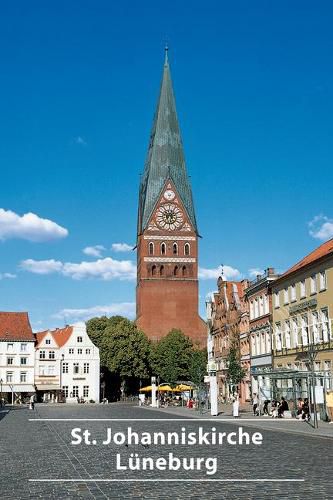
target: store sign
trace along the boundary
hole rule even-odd
[[[289,308],[289,312],[292,313],[298,312],[308,308],[317,306],[317,299],[313,299],[294,305]]]

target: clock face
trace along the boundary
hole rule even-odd
[[[173,190],[169,189],[167,189],[164,193],[164,198],[169,201],[171,201],[175,198],[175,194]]]
[[[183,216],[182,212],[176,205],[172,204],[165,204],[160,207],[157,212],[156,221],[159,226],[164,229],[170,230],[174,230],[178,228],[182,225],[183,221]]]

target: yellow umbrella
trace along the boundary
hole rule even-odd
[[[150,392],[152,390],[152,386],[147,386],[142,388],[138,391],[141,392]]]
[[[170,385],[165,384],[165,385],[163,384],[158,387],[158,391],[161,392],[172,392],[173,390],[170,386]]]
[[[189,391],[193,389],[193,387],[188,385],[183,384],[180,384],[172,391],[176,392],[180,392]]]

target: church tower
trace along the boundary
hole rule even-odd
[[[166,49],[161,88],[153,123],[144,172],[141,179],[139,197],[137,241],[137,325],[153,340],[158,340],[174,328],[180,329],[194,341],[205,347],[207,333],[206,326],[198,313],[198,233],[190,183],[186,170],[183,148],[176,110],[168,59],[168,53]]]

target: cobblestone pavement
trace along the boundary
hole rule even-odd
[[[225,443],[221,446],[156,446],[100,444],[106,437],[106,428],[111,427],[113,432],[126,431],[129,425],[138,433],[148,431],[180,432],[183,426],[187,432],[197,432],[200,425],[207,433],[214,425],[218,432],[235,432],[242,422],[203,422],[193,419],[178,421],[179,417],[162,411],[155,411],[119,403],[110,405],[79,405],[75,406],[57,405],[51,406],[37,405],[35,412],[21,407],[9,412],[0,422],[0,467],[1,499],[53,499],[72,498],[121,499],[125,498],[180,499],[328,499],[332,498],[333,484],[332,469],[333,451],[333,439],[308,436],[276,430],[262,430],[263,442],[262,446],[233,446]],[[156,458],[172,453],[178,457],[217,457],[218,467],[215,475],[210,476],[204,471],[116,471],[116,453],[120,453],[123,466],[133,452],[140,456]],[[89,429],[92,434],[91,439],[96,439],[97,445],[71,445],[71,432],[74,427]],[[129,422],[91,421],[29,421],[29,418],[102,419],[118,418],[133,419]],[[94,479],[118,479],[150,479],[152,482],[98,482]],[[35,482],[28,479],[79,479],[74,482]],[[273,482],[269,479],[304,479],[304,482]],[[243,480],[266,479],[266,482],[238,482],[239,478]],[[178,480],[171,482],[156,482],[157,478]],[[217,482],[216,479],[238,480],[234,482]],[[260,429],[243,428],[250,434]],[[154,422],[142,419],[159,419]],[[173,419],[169,421],[160,420],[166,418]]]

